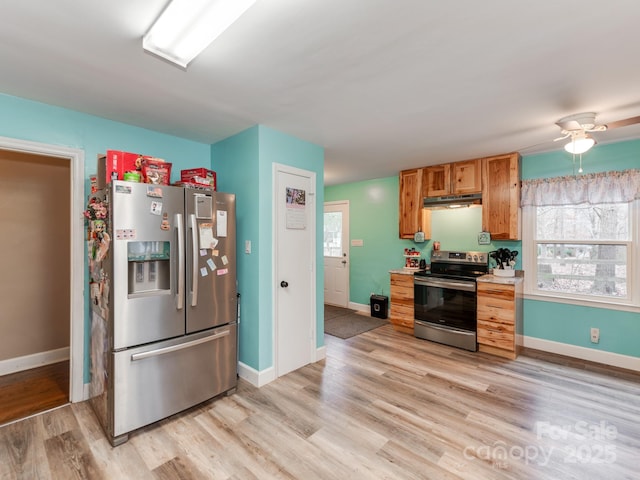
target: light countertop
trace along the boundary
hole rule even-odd
[[[390,274],[400,274],[409,275],[413,276],[415,272],[420,271],[417,269],[411,269],[401,268],[399,269],[394,269],[389,271]]]
[[[476,279],[477,282],[490,283],[502,284],[509,285],[514,285],[524,281],[523,274],[525,272],[521,271],[516,271],[516,276],[512,277],[502,277],[489,274],[481,276]]]

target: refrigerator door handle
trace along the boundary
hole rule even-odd
[[[191,295],[191,307],[196,307],[198,300],[198,234],[196,218],[195,214],[190,214],[190,228],[192,232],[192,269]]]
[[[177,236],[177,248],[178,252],[177,254],[178,262],[177,283],[176,306],[178,310],[182,309],[184,305],[185,277],[184,239],[183,222],[182,214],[175,214],[175,221]]]
[[[228,328],[223,331],[203,338],[202,338],[188,342],[144,352],[131,355],[131,361],[137,361],[173,352],[184,349],[189,348],[227,336],[230,334],[230,329]]]

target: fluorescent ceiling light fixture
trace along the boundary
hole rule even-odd
[[[172,0],[143,38],[143,48],[147,51],[178,65],[184,68],[214,40],[221,34],[254,4],[256,0]]]
[[[595,145],[595,140],[587,135],[586,133],[582,132],[572,135],[571,141],[566,144],[563,148],[568,152],[574,154],[581,154],[587,151]]]

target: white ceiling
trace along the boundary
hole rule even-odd
[[[513,151],[525,154],[562,148],[552,141],[561,131],[554,123],[563,116],[586,111],[597,111],[599,123],[640,115],[640,3],[636,0],[573,0],[553,1],[475,0],[260,0],[184,71],[143,52],[140,39],[163,8],[167,0],[2,0],[0,7],[0,92],[64,107],[206,143],[213,143],[259,123],[325,147],[325,183],[332,184],[390,176],[403,169]],[[640,125],[593,134],[600,143],[640,137]]]

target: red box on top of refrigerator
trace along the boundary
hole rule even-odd
[[[112,150],[107,150],[106,154],[98,155],[98,189],[104,188],[106,184],[114,180],[123,180],[125,172],[135,171],[142,172],[143,168],[143,164],[144,160],[165,161],[154,157],[130,152]]]
[[[181,182],[198,186],[210,187],[214,190],[216,190],[217,177],[216,172],[205,168],[195,168],[191,169],[181,170]]]

